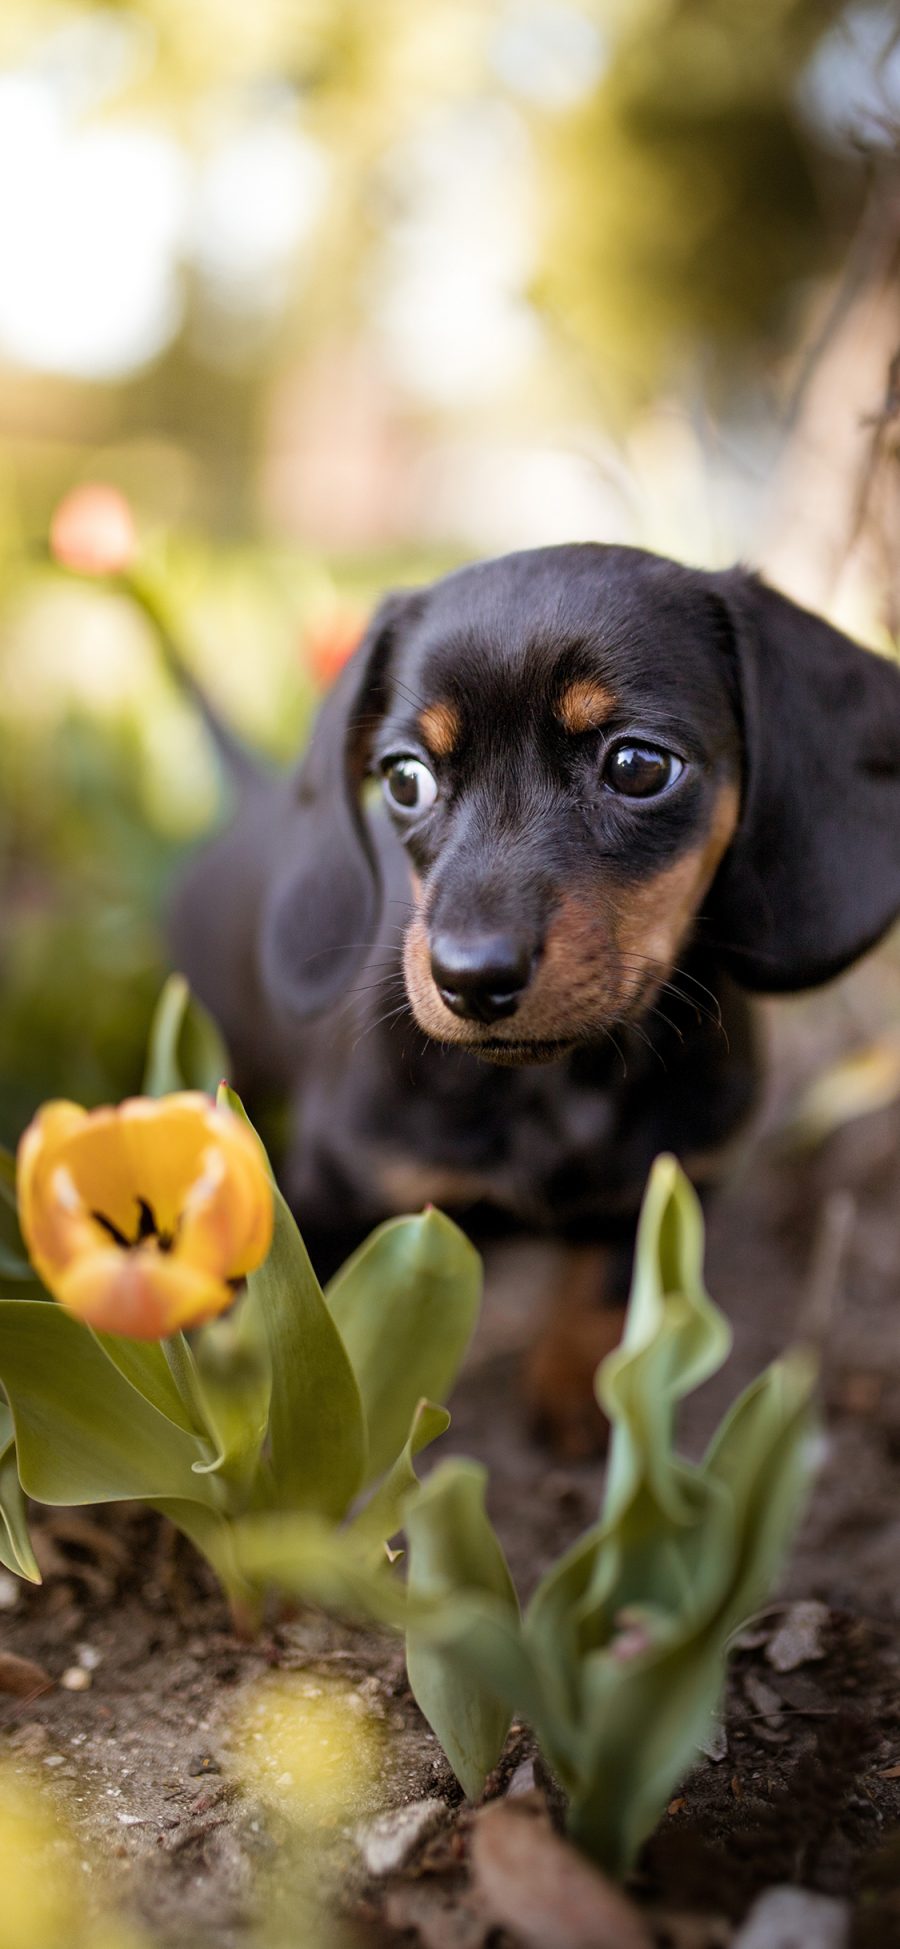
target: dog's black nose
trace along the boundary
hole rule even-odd
[[[529,949],[521,943],[502,935],[456,936],[441,933],[433,941],[431,947],[431,970],[442,999],[447,1007],[457,1016],[487,1023],[512,1015],[516,1010],[532,971],[533,957]]]

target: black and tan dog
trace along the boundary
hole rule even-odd
[[[426,589],[388,597],[324,707],[296,777],[250,785],[236,823],[192,867],[175,906],[176,956],[223,1026],[245,1086],[287,1090],[294,1112],[283,1181],[324,1262],[380,1217],[428,1201],[478,1218],[490,1209],[573,1244],[564,1292],[530,1365],[534,1412],[567,1447],[579,1446],[590,1430],[589,1371],[614,1336],[639,1197],[653,1156],[670,1148],[704,1184],[754,1101],[756,1070],[745,993],[801,990],[831,979],[878,940],[900,910],[900,672],[741,570],[705,575],[633,549],[587,545],[538,550],[467,568]]]

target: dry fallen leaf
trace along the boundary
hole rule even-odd
[[[495,1922],[511,1930],[528,1949],[599,1949],[651,1949],[651,1937],[640,1914],[619,1888],[550,1828],[548,1821],[518,1805],[493,1803],[481,1811],[475,1820],[471,1854],[475,1889]]]
[[[826,1654],[823,1636],[830,1619],[830,1611],[827,1605],[817,1600],[800,1600],[789,1605],[776,1631],[770,1640],[766,1652],[767,1661],[776,1671],[787,1673],[805,1664],[821,1660]]]
[[[35,1662],[8,1652],[0,1652],[0,1692],[24,1698],[37,1696],[52,1688],[54,1681],[44,1669]]]

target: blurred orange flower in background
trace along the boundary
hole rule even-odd
[[[50,546],[53,557],[63,567],[84,575],[97,576],[121,574],[133,566],[137,556],[137,531],[131,507],[123,494],[113,486],[101,483],[84,483],[72,489],[57,506],[50,527]]]
[[[304,657],[315,680],[322,688],[327,688],[334,682],[361,642],[365,628],[365,619],[359,611],[351,608],[337,608],[306,623],[304,634]]]
[[[181,1092],[157,1099],[139,1098],[89,1112],[65,1100],[45,1104],[22,1138],[17,1159],[20,1226],[34,1266],[50,1292],[72,1314],[98,1330],[138,1339],[159,1339],[222,1312],[234,1299],[233,1284],[262,1263],[271,1242],[273,1218],[272,1191],[263,1155],[255,1136],[232,1112],[196,1092]]]

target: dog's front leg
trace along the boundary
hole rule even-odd
[[[609,1428],[592,1387],[596,1367],[621,1339],[632,1254],[631,1246],[590,1245],[567,1246],[561,1271],[547,1295],[537,1336],[525,1359],[524,1380],[525,1400],[534,1433],[562,1459],[575,1460],[605,1452]]]

